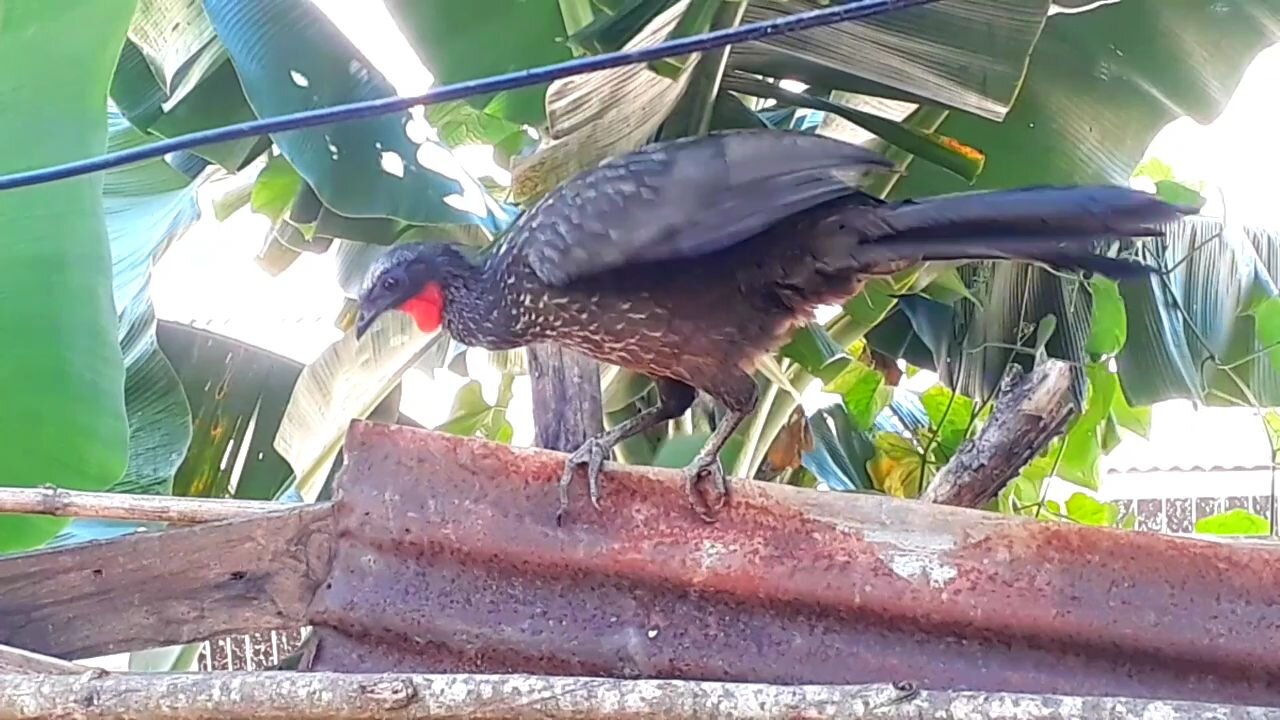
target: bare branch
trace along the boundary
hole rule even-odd
[[[963,444],[949,462],[940,470],[920,497],[923,501],[967,507],[980,507],[989,501],[1064,429],[1073,411],[1069,396],[1071,380],[1071,365],[1052,359],[1041,363],[1029,374],[1024,374],[1014,365],[1003,380],[990,418],[974,438]]]
[[[207,674],[115,674],[103,676],[0,676],[0,720],[32,720],[36,718],[128,718],[284,720],[380,718],[547,720],[558,718],[745,720],[788,717],[895,718],[983,718],[1015,720],[1135,717],[1245,719],[1274,717],[1274,709],[1111,697],[1042,696],[998,693],[921,691],[906,685],[789,685],[513,675],[438,675],[263,672]]]
[[[23,513],[70,517],[103,518],[188,524],[199,524],[248,517],[289,508],[296,504],[265,501],[253,501],[230,499],[210,499],[94,492],[72,491],[46,485],[38,488],[0,488],[0,513]]]

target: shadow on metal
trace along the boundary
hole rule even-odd
[[[1280,552],[1268,547],[1247,547],[1022,519],[924,503],[738,481],[733,502],[712,525],[693,514],[675,471],[611,466],[604,479],[603,513],[591,508],[580,480],[563,529],[553,523],[563,456],[400,427],[355,422],[347,439],[345,468],[338,481],[332,573],[314,597],[307,614],[321,636],[313,670],[527,673],[792,683],[910,682],[927,689],[1111,695],[1280,705]]]

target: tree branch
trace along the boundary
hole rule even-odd
[[[1259,707],[1108,697],[1044,696],[1000,693],[923,691],[907,685],[791,685],[510,675],[440,675],[261,672],[228,672],[212,674],[169,674],[129,673],[100,676],[0,676],[0,720],[118,717],[181,720],[216,718],[255,720],[349,720],[359,718],[423,718],[531,720],[617,718],[639,720],[643,718],[748,720],[784,717],[966,718],[1019,719],[1167,717],[1231,720],[1272,717],[1273,710]]]
[[[1017,475],[1024,466],[1046,448],[1064,429],[1073,412],[1070,400],[1071,365],[1052,359],[1041,363],[1029,374],[1024,374],[1018,366],[1011,366],[1003,380],[990,418],[977,435],[962,445],[949,462],[940,470],[920,497],[924,501],[967,507],[980,507],[996,496],[1004,485]]]
[[[266,501],[254,501],[231,499],[212,499],[74,491],[47,485],[36,488],[0,488],[0,513],[19,513],[69,517],[102,518],[185,524],[199,524],[247,517],[289,508],[297,504]]]

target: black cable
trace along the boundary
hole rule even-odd
[[[554,81],[565,77],[696,52],[866,17],[934,2],[939,0],[848,0],[844,4],[669,41],[644,48],[573,59],[555,64],[442,86],[417,96],[405,97],[395,96],[304,111],[197,132],[117,152],[39,169],[0,176],[0,190],[32,186],[88,174],[163,156],[170,153],[215,143],[380,115],[432,104]]]

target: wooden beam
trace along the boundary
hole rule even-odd
[[[34,488],[0,488],[0,513],[23,513],[67,517],[100,518],[184,524],[197,524],[223,521],[277,511],[297,504],[233,499],[216,499],[76,491],[49,486]]]
[[[242,519],[159,532],[141,533],[107,541],[17,555],[0,561],[0,643],[62,658],[88,657],[207,639],[224,634],[299,627],[305,624],[306,610],[316,589],[329,572],[332,550],[332,506],[327,503],[286,509]]]
[[[535,422],[535,445],[542,448],[572,453],[590,437],[603,430],[602,397],[599,366],[594,360],[573,351],[549,343],[529,346],[527,350],[533,398],[533,414]]]
[[[390,718],[541,720],[571,719],[760,720],[779,718],[812,718],[951,719],[981,717],[993,720],[1061,720],[1080,718],[1214,718],[1218,720],[1250,720],[1276,717],[1274,708],[1114,697],[1051,696],[1005,693],[926,691],[907,684],[847,685],[777,685],[704,681],[646,680],[518,675],[434,675],[266,672],[227,672],[208,674],[114,674],[102,676],[0,676],[0,720],[33,720],[53,717],[75,719],[126,717],[135,720],[356,720]]]

